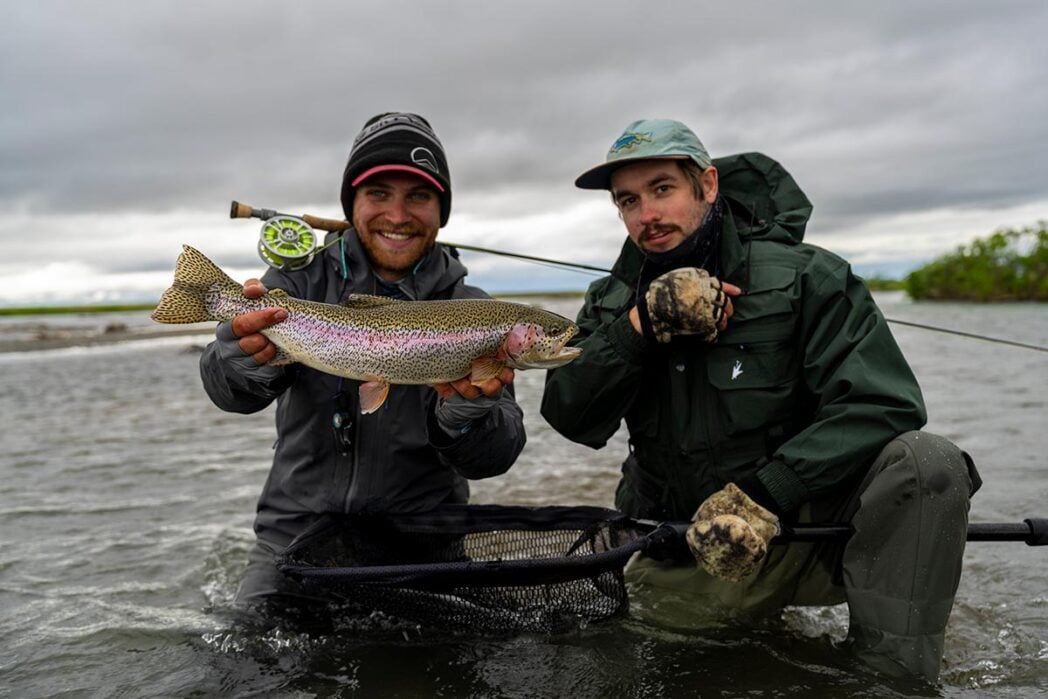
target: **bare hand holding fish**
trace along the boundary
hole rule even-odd
[[[252,311],[231,318],[232,331],[239,340],[240,349],[246,354],[251,355],[259,365],[267,364],[275,358],[279,350],[261,331],[287,318],[287,310],[278,307]],[[251,278],[244,283],[242,292],[246,298],[253,299],[261,298],[268,291],[259,279]]]
[[[151,316],[160,323],[188,323],[212,320],[234,320],[240,348],[258,361],[278,365],[298,362],[331,374],[364,381],[359,390],[361,413],[371,413],[384,403],[391,384],[444,384],[467,397],[477,397],[461,380],[465,378],[486,395],[499,392],[502,383],[512,380],[512,369],[554,368],[572,361],[582,350],[565,345],[579,330],[572,322],[558,315],[527,305],[484,299],[412,302],[355,294],[339,305],[295,299],[279,289],[268,291],[255,279],[242,287],[198,251],[186,245],[176,264],[175,280]],[[444,396],[449,387],[442,386],[437,390]]]

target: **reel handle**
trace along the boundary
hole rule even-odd
[[[256,209],[247,204],[231,201],[230,218],[257,218],[265,220],[284,215],[274,210],[268,209]],[[340,231],[348,228],[352,225],[346,221],[319,217],[307,214],[296,216],[313,228],[326,231]]]

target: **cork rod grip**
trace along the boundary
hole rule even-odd
[[[326,231],[340,231],[351,227],[351,223],[343,220],[323,218],[306,214],[299,217],[313,228]]]
[[[286,215],[269,209],[256,209],[247,204],[235,201],[231,201],[230,218],[253,218],[268,219],[275,216]],[[352,224],[343,220],[324,218],[307,214],[296,216],[315,229],[327,231],[340,231],[349,228]]]
[[[248,205],[235,201],[231,201],[230,218],[251,218],[253,209]]]

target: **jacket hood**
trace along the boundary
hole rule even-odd
[[[727,202],[735,220],[736,227],[741,238],[770,240],[792,244],[802,242],[813,207],[810,201],[790,174],[775,160],[761,153],[751,152],[717,158],[712,161],[718,171],[720,192]]]

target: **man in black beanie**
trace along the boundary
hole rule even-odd
[[[272,611],[314,606],[319,600],[278,571],[273,560],[301,532],[324,513],[418,512],[445,503],[466,503],[469,492],[467,480],[504,474],[519,454],[525,442],[522,413],[513,396],[511,369],[477,388],[467,378],[433,387],[394,385],[379,412],[362,416],[357,396],[360,382],[326,374],[301,365],[270,366],[277,349],[259,331],[287,317],[285,311],[273,308],[244,314],[220,325],[201,358],[202,383],[215,405],[228,412],[253,413],[277,400],[277,438],[272,469],[259,500],[255,526],[257,540],[237,594],[237,605]],[[484,291],[465,284],[466,269],[452,251],[435,242],[450,213],[451,181],[443,147],[428,122],[416,114],[393,112],[373,116],[355,138],[343,177],[340,200],[352,228],[328,235],[326,248],[307,265],[294,271],[269,269],[260,280],[246,281],[243,293],[254,298],[275,287],[299,298],[338,304],[350,294],[373,294],[408,300],[488,298]]]

